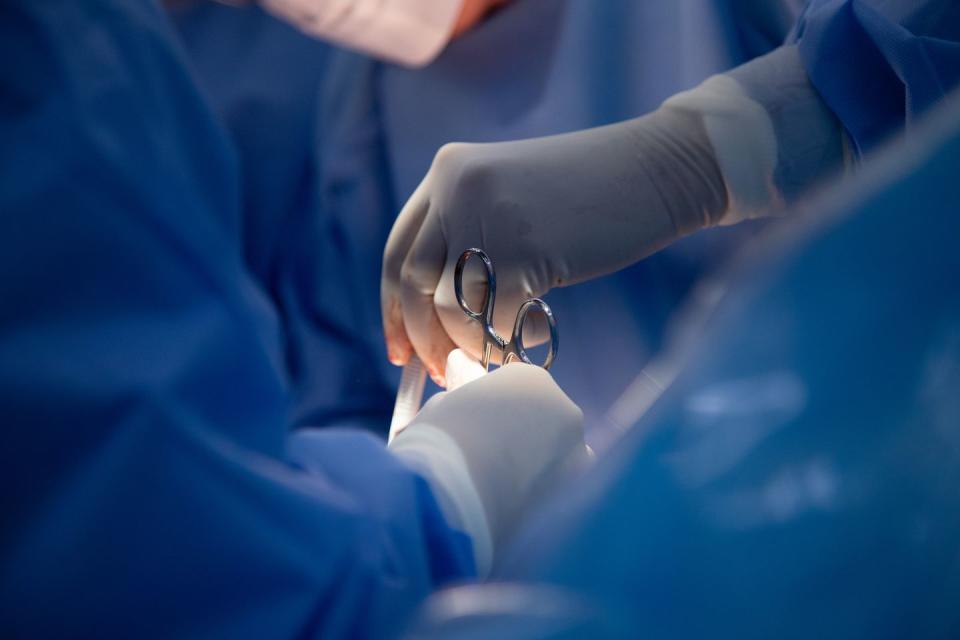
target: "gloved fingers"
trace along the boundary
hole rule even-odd
[[[528,385],[527,398],[529,405],[528,410],[544,419],[553,421],[555,427],[552,431],[555,450],[564,450],[571,451],[584,446],[583,411],[560,387],[549,372],[536,365],[510,363],[498,371],[506,371],[508,375],[523,374],[523,380],[505,380],[515,388],[522,389],[524,384]]]
[[[540,367],[521,363],[511,363],[443,394],[443,400],[434,401],[436,395],[425,404],[416,419],[443,425],[453,416],[456,424],[445,425],[456,429],[463,421],[489,420],[494,413],[498,420],[511,420],[525,422],[532,416],[536,416],[536,421],[546,421],[552,424],[573,425],[582,437],[582,413],[578,406],[566,395],[548,372]],[[456,410],[448,415],[447,410],[454,406]]]
[[[525,411],[573,425],[579,425],[581,441],[583,417],[582,411],[561,389],[549,372],[538,366],[514,362],[503,367],[471,384],[476,385],[485,384],[486,392],[506,405],[513,403],[523,407]]]
[[[513,417],[508,418],[525,427],[510,432],[511,440],[518,450],[527,451],[532,457],[537,450],[549,455],[537,463],[543,468],[560,464],[569,457],[570,453],[584,446],[583,414],[579,407],[566,395],[548,372],[540,367],[521,363],[510,363],[464,388],[481,385],[489,380],[491,384],[484,391],[490,397],[496,398],[501,407]]]
[[[444,387],[444,371],[447,354],[456,347],[446,332],[437,315],[434,300],[446,257],[446,247],[438,215],[427,215],[400,270],[400,304],[406,335],[434,381]]]
[[[406,364],[413,352],[413,347],[408,337],[404,326],[401,299],[401,272],[404,263],[429,210],[429,201],[427,197],[427,177],[418,187],[402,209],[390,232],[384,251],[381,282],[381,312],[388,357],[392,363],[399,366]]]

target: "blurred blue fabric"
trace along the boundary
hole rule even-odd
[[[187,73],[185,57],[157,3],[148,0],[20,1],[0,3],[0,242],[0,409],[6,440],[0,450],[0,637],[381,637],[389,635],[417,602],[442,582],[473,575],[470,541],[447,528],[425,481],[403,469],[370,434],[313,430],[296,434],[293,461],[287,455],[293,398],[284,357],[283,326],[248,264],[274,251],[270,241],[244,251],[244,240],[274,238],[242,213],[241,168],[232,144]]]
[[[551,637],[558,638],[956,638],[960,632],[960,312],[960,181],[960,93],[908,143],[891,148],[854,183],[824,194],[740,259],[717,284],[726,293],[719,304],[693,310],[672,350],[683,371],[654,407],[581,478],[567,486],[518,538],[491,585],[458,588],[432,597],[415,638]]]
[[[800,52],[812,82],[826,102],[845,126],[857,153],[867,153],[911,124],[960,84],[960,4],[953,0],[811,0],[790,38],[799,40]]]
[[[381,430],[385,399],[393,393],[391,382],[378,375],[370,350],[379,340],[374,336],[356,334],[356,318],[363,316],[365,298],[377,293],[359,291],[343,270],[344,253],[351,250],[329,218],[320,215],[321,92],[332,50],[328,45],[304,35],[255,6],[229,7],[206,1],[183,3],[171,12],[197,78],[238,153],[241,179],[244,259],[275,307],[283,330],[285,370],[295,397],[292,410],[294,427],[356,424]],[[343,165],[364,160],[377,146],[373,143],[358,146],[336,160]],[[366,201],[363,209],[390,211],[383,203]]]

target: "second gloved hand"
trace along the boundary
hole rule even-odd
[[[586,462],[588,455],[583,435],[583,419],[581,411],[559,388],[547,372],[537,366],[515,363],[506,366],[454,390],[434,396],[404,431],[391,442],[390,450],[419,469],[428,480],[452,525],[469,533],[473,539],[478,568],[484,574],[499,546],[512,532],[517,522],[558,479],[566,466]]]

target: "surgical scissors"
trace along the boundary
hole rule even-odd
[[[469,317],[480,322],[483,332],[482,356],[481,360],[484,370],[488,369],[493,345],[501,351],[503,364],[515,359],[532,364],[523,344],[523,331],[528,314],[536,307],[544,314],[550,331],[549,350],[542,366],[546,370],[553,364],[558,348],[558,334],[556,320],[549,306],[542,299],[535,298],[525,301],[518,311],[511,339],[507,342],[494,330],[492,321],[496,291],[496,278],[492,263],[488,255],[480,249],[468,249],[459,258],[455,271],[455,293],[459,305]],[[387,441],[391,441],[409,424],[420,408],[426,379],[426,370],[421,360],[414,354],[403,368]],[[486,271],[487,289],[481,310],[477,312],[473,311],[466,302],[463,291],[463,272],[467,262],[471,257],[479,257],[483,263]]]
[[[481,366],[488,370],[493,346],[500,350],[502,364],[506,364],[516,359],[529,364],[534,364],[527,353],[523,341],[523,331],[529,313],[536,308],[540,310],[545,317],[549,331],[549,349],[542,367],[549,370],[555,358],[558,349],[559,339],[556,319],[549,305],[540,298],[532,298],[525,301],[518,309],[511,338],[507,341],[494,330],[493,317],[496,294],[496,278],[492,261],[482,249],[472,248],[466,250],[460,257],[456,265],[454,276],[454,285],[457,302],[467,316],[479,322],[482,330]],[[463,289],[463,275],[467,262],[474,257],[478,257],[485,267],[487,288],[480,311],[474,311],[466,301]]]

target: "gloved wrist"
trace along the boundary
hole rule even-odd
[[[744,94],[761,106],[769,118],[776,139],[777,157],[772,180],[781,202],[788,206],[816,184],[850,168],[852,160],[847,147],[848,142],[841,123],[830,110],[810,81],[796,45],[785,45],[768,54],[732,70],[727,74],[739,84]]]
[[[462,451],[453,439],[441,429],[429,424],[418,424],[415,429],[405,429],[388,445],[391,452],[426,479],[432,490],[449,525],[469,535],[473,543],[474,557],[478,575],[484,578],[489,572],[493,559],[492,536],[482,502],[469,474],[467,462]]]
[[[489,526],[482,502],[469,474],[467,462],[457,443],[441,429],[430,424],[420,423],[413,431],[401,430],[388,444],[389,449],[428,481],[449,525],[468,534],[473,541],[475,564],[479,575],[483,577],[488,573],[492,560],[492,540]],[[454,349],[447,358],[447,390],[451,391],[481,377],[486,373],[479,363],[467,356],[462,350]]]
[[[720,171],[727,195],[727,205],[714,220],[720,224],[731,224],[747,219],[775,215],[784,211],[787,205],[819,179],[844,167],[844,143],[841,127],[823,103],[808,80],[795,46],[784,46],[727,73],[711,77],[694,89],[676,95],[666,101],[661,109],[685,114],[700,121],[709,141],[710,151]]]
[[[658,207],[668,216],[674,232],[665,244],[717,223],[729,206],[727,189],[701,114],[695,111],[676,108],[668,101],[653,113],[628,123],[636,140],[637,163],[644,176],[648,176],[659,198]],[[642,216],[650,214],[646,212],[637,212]]]
[[[509,364],[458,389],[434,396],[401,434],[395,437],[389,448],[409,463],[416,465],[431,484],[451,524],[473,536],[478,567],[487,567],[504,540],[510,536],[518,523],[546,491],[550,490],[573,461],[581,462],[586,455],[582,413],[559,388],[547,372],[533,365]]]

